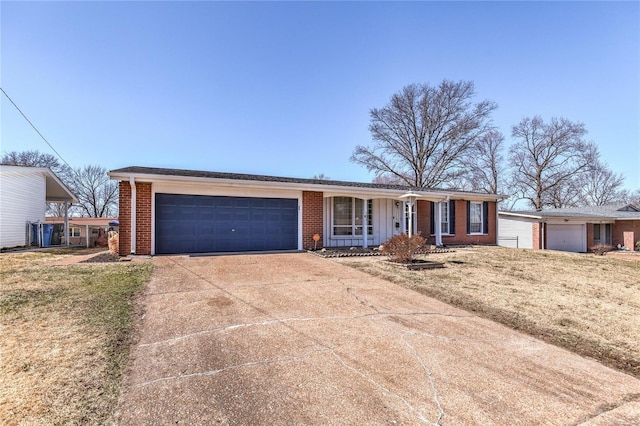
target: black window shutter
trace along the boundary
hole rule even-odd
[[[488,226],[489,221],[488,214],[489,209],[488,208],[488,202],[486,201],[484,202],[483,203],[483,233],[487,235],[489,231]]]
[[[449,234],[454,235],[455,233],[455,201],[450,199],[449,204]]]
[[[469,234],[470,234],[470,207],[471,203],[470,201],[466,201],[467,210],[466,221],[466,233]]]
[[[435,225],[434,227],[435,222],[434,213],[435,213],[434,202],[430,202],[430,234],[434,234],[435,232]]]

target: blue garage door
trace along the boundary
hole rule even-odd
[[[298,199],[203,196],[168,194],[155,194],[155,245],[157,254],[257,251],[274,250],[289,250],[298,248]]]

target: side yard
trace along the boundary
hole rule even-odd
[[[132,341],[132,329],[136,312],[135,298],[142,290],[151,273],[151,264],[129,262],[62,264],[61,260],[81,253],[67,249],[54,251],[0,254],[0,335],[0,424],[103,424],[111,421],[111,416],[119,395],[120,384]]]
[[[624,259],[548,251],[519,250],[495,247],[464,248],[452,253],[429,255],[427,259],[446,262],[444,269],[421,271],[409,271],[387,264],[380,258],[342,258],[337,261],[415,290],[435,298],[494,320],[585,356],[597,359],[603,363],[640,378],[640,257]]]

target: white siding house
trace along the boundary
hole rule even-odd
[[[63,184],[49,168],[0,165],[0,248],[28,245],[28,222],[45,222],[46,202],[76,202],[75,198],[68,188]]]

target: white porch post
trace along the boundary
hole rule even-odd
[[[68,212],[69,204],[66,200],[64,203],[64,231],[65,245],[67,246],[71,245],[69,243],[69,229]]]
[[[86,244],[86,248],[89,248],[90,244],[89,243],[89,224],[85,225]]]
[[[441,202],[434,202],[434,218],[435,238],[435,242],[436,246],[442,246],[442,240],[441,217]]]
[[[405,222],[408,222],[408,236],[412,238],[413,230],[413,207],[415,202],[417,198],[417,194],[412,193],[414,192],[409,191],[409,192],[399,197],[407,200],[405,206]]]
[[[363,215],[362,219],[363,223],[363,248],[367,248],[368,246],[368,199],[364,199],[362,200],[363,204]]]

